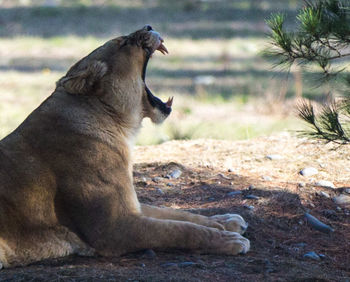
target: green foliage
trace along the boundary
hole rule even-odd
[[[317,1],[305,1],[305,5],[296,17],[298,26],[295,32],[286,31],[285,25],[285,16],[282,14],[274,14],[266,21],[271,30],[270,41],[271,47],[265,52],[268,57],[274,59],[276,66],[280,66],[289,68],[295,63],[303,65],[312,65],[316,64],[322,71],[322,78],[321,82],[325,83],[331,79],[341,79],[345,86],[350,87],[350,76],[347,72],[345,75],[340,75],[345,69],[338,69],[334,66],[336,61],[350,56],[349,48],[350,40],[350,1],[346,0],[321,0]],[[314,107],[311,103],[304,102],[299,105],[298,109],[300,118],[307,122],[312,127],[311,131],[303,132],[303,134],[311,137],[342,144],[350,143],[350,133],[349,129],[350,111],[350,99],[339,99],[337,102],[333,101],[328,105],[324,106],[320,112],[316,113]]]
[[[332,75],[331,62],[337,59],[349,56],[350,54],[347,50],[350,42],[350,1],[346,0],[322,0],[318,1],[306,1],[305,6],[299,13],[297,17],[298,28],[296,32],[290,32],[286,30],[284,26],[285,18],[284,14],[274,14],[266,21],[271,30],[270,43],[274,47],[266,52],[268,56],[277,60],[277,65],[285,65],[289,66],[296,62],[300,64],[316,63],[323,70],[324,78],[328,78]]]
[[[327,105],[323,107],[318,115],[317,114],[313,105],[309,102],[301,102],[298,108],[299,113],[299,117],[301,118],[311,125],[311,130],[302,132],[302,135],[310,137],[340,144],[346,144],[350,143],[350,133],[349,122],[350,104],[348,99],[347,102],[337,103],[333,101],[330,105]],[[343,114],[347,112],[347,114]]]

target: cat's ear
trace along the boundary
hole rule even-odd
[[[82,66],[82,64],[78,64],[74,66],[69,70],[65,76],[60,79],[57,83],[57,87],[62,86],[65,90],[65,91],[71,94],[84,95],[92,95],[95,93],[91,93],[96,89],[96,84],[98,84],[100,80],[108,71],[108,67],[106,63],[101,61],[94,60]]]

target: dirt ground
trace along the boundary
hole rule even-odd
[[[0,281],[350,281],[350,207],[339,206],[334,202],[333,198],[342,194],[346,195],[346,189],[350,187],[350,147],[337,147],[303,139],[292,137],[287,133],[276,136],[236,142],[212,140],[172,141],[157,146],[136,147],[134,172],[135,184],[140,201],[155,205],[172,207],[206,215],[229,213],[240,213],[250,224],[245,236],[251,240],[251,251],[245,255],[233,256],[203,255],[191,254],[180,250],[164,252],[150,250],[117,258],[89,257],[71,257],[41,262],[25,267],[0,271]],[[314,229],[305,221],[304,212],[308,212],[333,228],[334,232],[327,234]],[[318,170],[318,174],[307,177],[300,175],[299,171],[306,167],[313,167]],[[321,180],[332,181],[336,188],[324,188],[314,184]],[[314,260],[303,256],[312,251],[320,255],[319,260]],[[177,169],[183,173],[177,179],[168,176]],[[277,160],[269,160],[266,155],[278,155]],[[329,197],[319,194],[324,191]],[[257,196],[249,200],[250,195]]]

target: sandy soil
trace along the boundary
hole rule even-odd
[[[172,141],[156,146],[136,147],[134,173],[135,185],[141,202],[187,210],[206,215],[226,213],[240,213],[250,224],[245,236],[251,240],[251,251],[247,254],[234,257],[224,256],[191,254],[182,251],[154,252],[150,250],[117,258],[91,257],[93,258],[71,257],[41,262],[25,267],[0,271],[0,281],[350,281],[350,206],[338,205],[332,199],[341,194],[348,195],[345,190],[350,187],[350,147],[337,147],[282,134],[277,136],[237,142],[212,140]],[[333,228],[334,232],[327,234],[313,229],[303,216],[306,211]],[[306,167],[313,167],[318,170],[318,174],[307,177],[300,175],[299,171]],[[333,182],[336,188],[327,188],[314,185],[319,180],[327,180]],[[317,261],[303,256],[312,251],[319,254],[321,258]],[[175,170],[179,170],[183,173],[177,178],[167,178]],[[269,160],[266,155],[280,155],[279,160]],[[248,199],[250,194],[258,197],[254,199]],[[329,198],[319,193],[326,192]]]

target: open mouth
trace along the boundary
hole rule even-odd
[[[147,94],[148,100],[152,107],[157,107],[163,114],[167,116],[171,113],[173,100],[173,97],[169,98],[167,102],[165,103],[163,102],[151,92],[151,90],[147,87],[145,79],[146,75],[146,71],[149,60],[152,56],[155,51],[159,51],[160,52],[164,55],[168,54],[168,50],[167,49],[163,43],[164,41],[158,32],[154,31],[150,28],[150,34],[151,34],[150,38],[147,43],[147,47],[145,48],[147,51],[147,56],[143,67],[142,78],[145,84],[145,89]]]

